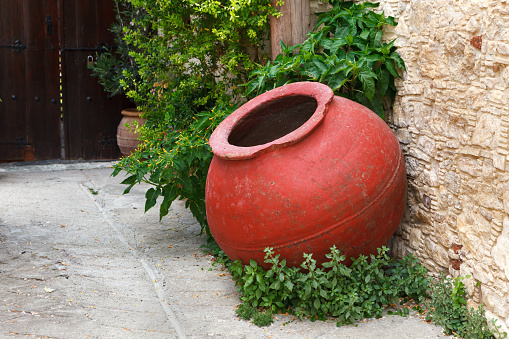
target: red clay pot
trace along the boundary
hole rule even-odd
[[[324,84],[302,82],[287,85],[262,94],[242,106],[221,123],[213,133],[209,142],[215,155],[209,169],[206,188],[206,213],[211,232],[218,244],[233,261],[239,259],[246,265],[252,258],[264,267],[264,248],[271,247],[287,261],[287,266],[299,266],[303,260],[303,253],[310,253],[320,263],[328,260],[325,256],[335,244],[348,258],[376,253],[377,248],[385,245],[398,226],[405,208],[406,182],[404,159],[396,137],[383,120],[364,106],[333,94],[332,90]]]
[[[120,122],[117,129],[117,143],[121,152],[123,156],[128,156],[134,152],[137,148],[140,143],[138,139],[139,135],[135,129],[135,126],[131,123],[136,122],[140,126],[147,120],[139,116],[144,113],[139,111],[135,108],[130,108],[121,111],[123,117]],[[129,128],[125,127],[126,123],[132,126]]]

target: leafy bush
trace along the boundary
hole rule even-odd
[[[280,261],[272,248],[266,249],[265,262],[272,265],[268,271],[263,270],[255,261],[251,260],[250,265],[243,266],[239,261],[234,262],[229,268],[242,296],[243,303],[255,307],[266,307],[272,312],[288,311],[302,318],[306,317],[323,320],[329,316],[337,317],[338,325],[351,323],[366,317],[380,317],[384,308],[403,297],[409,297],[424,300],[430,282],[426,275],[426,270],[413,256],[400,261],[391,261],[387,255],[387,248],[379,249],[377,256],[371,255],[369,260],[365,255],[355,259],[349,268],[341,263],[346,259],[335,246],[327,256],[330,261],[323,263],[319,269],[311,254],[304,254],[304,261],[301,266],[302,270],[295,267],[287,267],[284,259]]]
[[[466,293],[462,277],[451,279],[442,274],[433,284],[426,268],[412,254],[399,260],[391,260],[387,255],[388,248],[378,249],[378,256],[371,255],[369,259],[361,255],[348,267],[340,263],[346,259],[334,245],[327,256],[330,260],[318,268],[311,254],[305,254],[301,268],[286,266],[286,260],[280,260],[271,247],[266,249],[265,262],[271,264],[271,268],[266,272],[252,259],[249,265],[243,265],[240,261],[230,262],[223,260],[232,274],[241,295],[242,303],[236,312],[242,319],[249,309],[249,318],[254,317],[255,307],[266,308],[265,315],[270,315],[274,312],[289,312],[301,318],[307,317],[311,320],[325,320],[328,316],[336,317],[338,326],[355,322],[363,318],[380,317],[385,308],[403,298],[401,302],[411,299],[420,304],[413,308],[421,313],[427,312],[427,319],[443,327],[446,334],[452,334],[468,339],[506,338],[507,334],[499,330],[494,319],[489,325],[482,305],[477,308],[467,308]],[[388,314],[408,315],[410,310],[405,308]]]
[[[207,142],[211,132],[221,120],[235,109],[235,99],[242,93],[239,84],[244,83],[248,72],[255,68],[255,61],[261,62],[263,56],[258,53],[267,37],[269,16],[279,14],[271,5],[271,0],[234,1],[162,0],[123,0],[136,14],[127,25],[122,26],[123,40],[130,48],[129,55],[138,65],[137,73],[126,69],[122,71],[123,78],[119,80],[129,97],[137,102],[147,121],[139,130],[142,144],[134,154],[121,160],[113,172],[114,176],[124,169],[129,177],[122,182],[127,185],[126,194],[136,183],[145,182],[154,186],[146,192],[146,211],[154,206],[158,197],[164,197],[160,209],[160,217],[165,216],[172,201],[178,198],[186,200],[186,205],[204,228],[206,228],[204,197],[206,177],[212,154]]]
[[[240,304],[236,311],[236,315],[237,314],[239,318],[246,320],[250,320],[256,313],[256,309],[253,307],[247,304],[243,303],[244,304]]]
[[[477,308],[467,308],[466,292],[462,277],[452,279],[447,277],[443,273],[431,288],[431,298],[428,304],[428,319],[438,324],[443,326],[446,334],[455,334],[467,339],[503,338],[508,337],[506,333],[500,333],[494,320],[491,321],[491,330],[486,318],[484,309],[482,305]]]
[[[384,13],[378,14],[369,9],[378,7],[378,3],[368,3],[356,4],[352,1],[331,1],[332,10],[319,14],[317,25],[302,44],[291,46],[281,44],[283,53],[271,62],[251,73],[251,78],[247,85],[246,94],[256,95],[291,82],[302,81],[316,81],[326,84],[334,90],[335,94],[359,102],[384,118],[384,104],[389,105],[393,103],[396,92],[393,79],[398,77],[397,68],[405,69],[404,61],[395,50],[394,40],[389,43],[382,42],[384,25],[397,26],[393,17],[386,17]]]
[[[264,326],[268,326],[273,323],[273,318],[271,313],[269,312],[264,312],[266,313],[260,312],[258,312],[254,314],[253,319],[253,324],[254,324],[260,327]]]

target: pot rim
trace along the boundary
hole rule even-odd
[[[231,114],[223,121],[219,125],[212,134],[209,140],[214,155],[227,160],[243,160],[252,158],[275,149],[284,148],[301,140],[309,134],[321,123],[334,96],[332,89],[324,84],[313,82],[295,82],[272,90],[262,94],[247,102]],[[232,145],[228,140],[231,133],[236,126],[252,112],[261,106],[265,106],[283,98],[292,96],[305,96],[312,97],[317,101],[317,106],[311,117],[303,124],[293,131],[275,140],[264,144],[247,147]]]
[[[125,116],[132,117],[136,117],[140,116],[143,112],[137,110],[139,109],[136,108],[126,108],[128,109],[123,109],[121,112],[122,115]]]

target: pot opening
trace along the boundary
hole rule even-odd
[[[255,109],[248,114],[234,126],[227,141],[232,145],[242,147],[250,147],[268,143],[280,138],[290,133],[306,123],[314,113],[317,107],[317,103],[316,99],[310,96],[300,95],[288,96],[270,102]]]

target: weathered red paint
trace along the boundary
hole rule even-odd
[[[299,266],[303,260],[303,253],[313,253],[313,258],[320,262],[328,261],[325,256],[334,245],[346,254],[347,258],[376,253],[377,248],[385,245],[400,223],[405,204],[406,182],[404,159],[398,142],[394,134],[378,116],[362,105],[334,95],[331,89],[323,84],[302,82],[290,84],[265,93],[243,105],[220,124],[209,139],[214,155],[208,175],[206,190],[206,206],[207,218],[212,234],[219,245],[232,260],[241,259],[245,265],[252,259],[263,265],[265,247],[273,247],[290,266]],[[257,144],[256,139],[266,131],[273,134],[295,119],[289,114],[289,119],[265,126],[260,133],[256,127],[282,111],[296,109],[304,105],[311,109],[312,116],[298,128],[275,140]],[[316,108],[308,102],[316,99]]]

